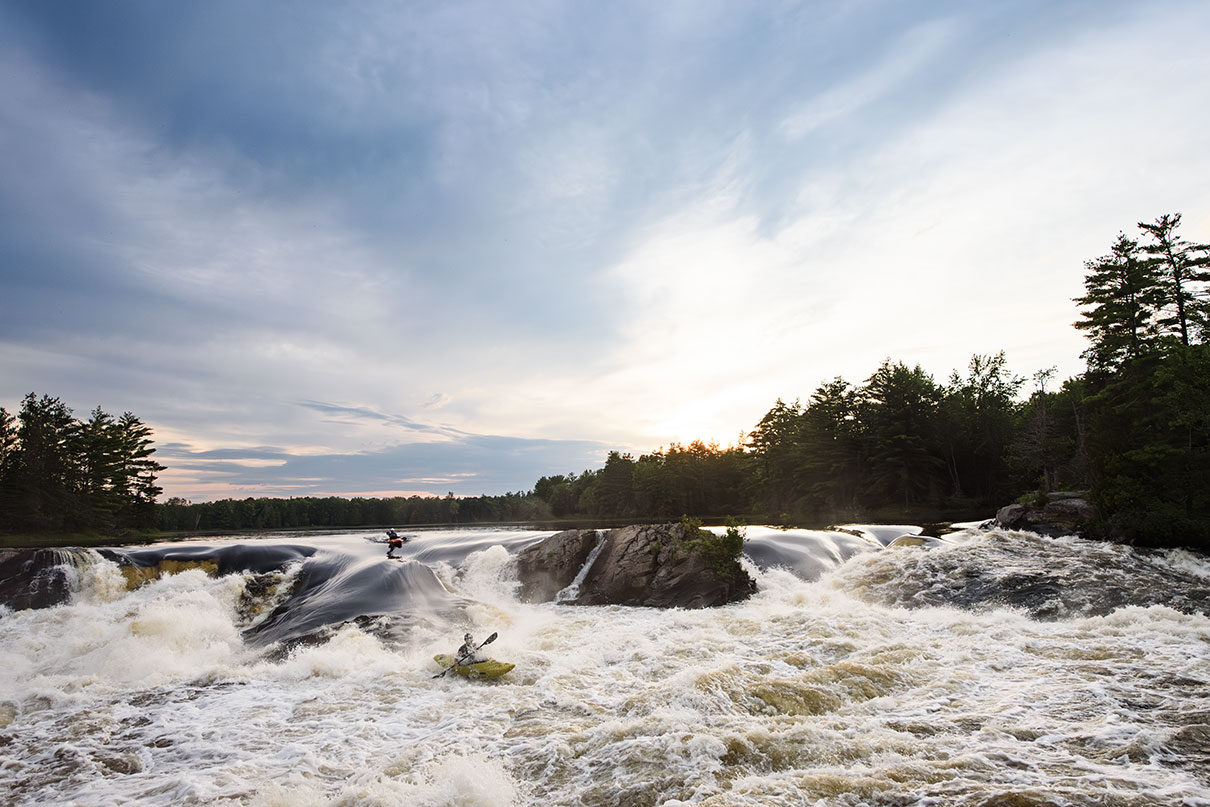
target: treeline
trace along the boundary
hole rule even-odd
[[[96,407],[87,420],[78,420],[60,399],[29,393],[15,417],[0,406],[0,531],[76,532],[155,528],[159,519],[155,501],[162,491],[155,481],[163,467],[153,460],[151,430],[129,411],[116,418]]]
[[[1071,408],[1071,391],[1048,392],[1039,387],[1025,403],[1015,398],[1025,380],[1008,374],[1003,353],[972,358],[966,372],[940,384],[920,367],[887,360],[860,386],[838,378],[821,385],[805,403],[778,401],[738,446],[723,448],[696,442],[640,456],[611,452],[602,470],[540,478],[533,491],[558,516],[675,517],[680,514],[743,515],[776,522],[812,523],[856,518],[876,512],[947,513],[986,510],[1016,496],[1023,489],[1058,484],[1080,485],[1086,477],[1067,433],[1078,416]]]
[[[322,497],[226,499],[212,502],[192,503],[180,498],[171,498],[159,507],[159,526],[169,531],[197,531],[298,528],[359,527],[505,522],[532,522],[550,519],[550,511],[541,500],[528,493],[509,493],[499,496],[455,497],[452,493],[444,497],[420,496],[383,498],[361,497]]]

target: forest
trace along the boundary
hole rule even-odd
[[[1004,353],[971,356],[968,365],[940,382],[918,366],[887,358],[858,384],[838,377],[822,383],[804,399],[778,400],[737,445],[674,444],[640,456],[610,451],[602,468],[542,476],[530,491],[473,497],[231,499],[198,504],[174,498],[158,505],[150,430],[129,412],[116,419],[97,409],[87,421],[77,421],[58,399],[27,395],[16,418],[0,408],[0,531],[105,530],[135,527],[182,531],[364,526],[732,516],[754,522],[816,526],[848,520],[940,520],[985,516],[1003,504],[1061,490],[1087,490],[1104,517],[1094,528],[1104,536],[1145,545],[1210,546],[1210,246],[1181,239],[1179,213],[1138,224],[1134,237],[1121,232],[1106,254],[1088,261],[1075,326],[1087,335],[1086,372],[1058,383],[1053,367],[1024,378],[1009,373]]]
[[[160,513],[156,500],[163,490],[155,482],[164,467],[150,457],[155,452],[151,429],[129,411],[116,418],[97,407],[87,420],[79,420],[60,399],[29,393],[15,417],[0,407],[0,532],[104,532],[158,527]]]

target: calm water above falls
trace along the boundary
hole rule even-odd
[[[247,571],[215,577],[187,570],[128,593],[116,564],[86,552],[74,601],[56,608],[0,614],[0,803],[106,805],[657,805],[1210,805],[1210,560],[1182,552],[1143,554],[1127,548],[1016,533],[970,532],[933,547],[884,547],[902,528],[831,533],[750,528],[747,550],[760,591],[748,602],[706,611],[519,604],[510,554],[549,532],[482,530],[416,532],[398,562],[368,533],[247,538],[126,551],[144,561],[169,553],[224,554]],[[453,650],[464,631],[500,635],[489,651],[517,668],[495,683],[434,677],[433,654]],[[269,575],[253,561],[276,553],[296,558]]]

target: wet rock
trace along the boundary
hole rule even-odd
[[[719,605],[748,598],[755,590],[755,583],[734,559],[728,564],[717,564],[695,544],[701,536],[687,534],[683,524],[633,526],[612,530],[606,534],[601,552],[581,583],[579,594],[571,603],[585,605],[616,604],[638,606],[699,608]]]
[[[1097,508],[1079,493],[1067,492],[1053,492],[1046,495],[1045,503],[1013,504],[1003,507],[996,514],[995,525],[1004,529],[1027,531],[1051,537],[1086,534],[1098,516]]]
[[[218,572],[218,563],[212,560],[179,560],[165,559],[152,566],[141,566],[128,563],[120,566],[120,570],[126,582],[127,590],[133,590],[149,582],[155,581],[167,576],[177,574],[194,569],[199,569],[210,576],[216,576]]]
[[[939,538],[926,535],[905,534],[896,538],[885,546],[888,549],[892,548],[911,547],[923,547],[928,548],[940,546],[945,546],[947,542]]]
[[[131,755],[113,755],[105,754],[96,756],[96,761],[106,769],[118,774],[128,775],[140,772],[145,769],[142,762],[138,757]]]
[[[46,608],[66,602],[71,596],[71,581],[63,554],[60,550],[48,549],[0,549],[0,604],[15,610]]]
[[[596,545],[599,537],[597,530],[568,530],[551,536],[524,550],[517,555],[518,578],[520,582],[519,597],[523,602],[547,602],[553,600],[557,593],[572,583]]]
[[[1210,725],[1202,724],[1194,724],[1180,727],[1164,744],[1170,750],[1184,757],[1205,760],[1210,760]]]

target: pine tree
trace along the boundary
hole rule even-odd
[[[956,370],[951,376],[941,408],[947,463],[955,497],[970,496],[991,501],[1007,495],[1007,451],[1011,440],[1017,409],[1014,399],[1024,380],[1008,373],[1005,354],[1001,351],[993,356],[973,355],[969,363],[967,376],[963,379]]]
[[[1079,305],[1087,307],[1075,327],[1088,333],[1091,344],[1083,355],[1093,369],[1111,371],[1127,361],[1137,358],[1152,347],[1159,331],[1156,315],[1162,303],[1161,289],[1154,262],[1140,256],[1139,243],[1120,233],[1109,254],[1086,262],[1085,295],[1075,300]]]
[[[18,458],[18,425],[15,417],[0,406],[0,530],[14,523],[17,499],[15,495],[16,470]]]
[[[918,365],[911,369],[901,362],[892,363],[888,358],[867,381],[861,392],[861,420],[865,429],[872,484],[874,491],[890,500],[901,497],[904,507],[910,507],[933,490],[938,480],[937,473],[944,465],[937,450],[938,408],[942,392],[931,377]]]
[[[863,461],[860,451],[860,424],[857,418],[858,392],[844,379],[838,377],[819,386],[811,396],[802,418],[801,441],[798,459],[800,483],[812,498],[813,509],[817,515],[830,519],[855,514],[864,480]]]
[[[121,519],[123,526],[136,527],[149,527],[154,521],[155,499],[162,493],[162,489],[157,483],[158,474],[166,468],[150,457],[155,453],[151,438],[152,430],[130,412],[125,412],[114,424],[118,453],[112,484],[123,500]]]
[[[1210,301],[1207,297],[1207,285],[1210,281],[1210,245],[1190,243],[1180,238],[1176,233],[1181,221],[1181,214],[1164,214],[1150,224],[1139,222],[1138,227],[1152,239],[1141,248],[1150,271],[1158,280],[1161,309],[1158,316],[1158,323],[1165,333],[1177,337],[1181,345],[1187,348],[1195,339],[1204,339],[1210,324]]]
[[[796,458],[803,411],[798,400],[788,405],[779,398],[772,409],[766,414],[748,436],[748,447],[756,459],[756,484],[771,513],[779,515],[788,512],[795,499],[801,494],[796,485]]]
[[[87,512],[84,517],[89,526],[103,530],[114,527],[115,515],[125,502],[125,490],[119,489],[114,481],[122,462],[122,450],[120,434],[113,417],[96,407],[88,420],[75,431],[73,450],[77,457],[80,473],[77,482],[77,491],[83,507]]]
[[[78,503],[73,494],[78,476],[78,463],[73,451],[74,436],[79,424],[72,416],[71,410],[59,399],[44,395],[40,398],[31,392],[23,400],[18,419],[16,456],[10,479],[14,505],[11,525],[17,529],[57,530],[76,526],[79,520]]]

